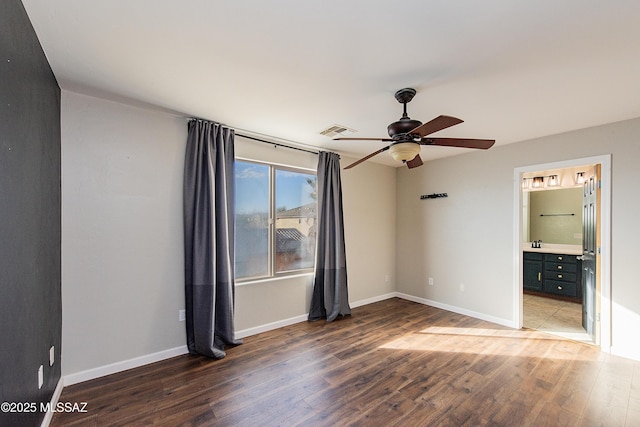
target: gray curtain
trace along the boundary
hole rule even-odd
[[[316,269],[314,281],[314,286],[308,319],[312,321],[324,318],[328,321],[333,321],[339,316],[351,315],[351,311],[348,302],[347,275],[345,249],[342,198],[339,157],[336,153],[320,152],[317,172],[318,210],[318,218],[316,260]]]
[[[225,355],[224,349],[228,345],[236,345],[242,343],[234,338],[234,131],[219,124],[200,120],[190,120],[188,130],[184,175],[184,233],[185,255],[185,288],[187,343],[189,352],[222,359]]]

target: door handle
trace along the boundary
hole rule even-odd
[[[541,272],[539,272],[538,275],[538,281],[541,281]]]

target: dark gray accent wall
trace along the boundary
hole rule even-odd
[[[40,402],[49,402],[61,375],[61,165],[60,104],[60,89],[20,0],[1,0],[0,5],[0,402],[36,403],[38,411],[31,413],[0,413],[0,426],[39,426],[45,414],[40,412]],[[42,364],[44,368],[44,385],[38,389],[38,368]],[[49,367],[49,348],[55,346],[55,364]]]

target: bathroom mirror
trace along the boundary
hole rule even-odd
[[[569,188],[523,192],[523,241],[528,242],[541,239],[543,243],[582,245],[582,187],[577,188]]]

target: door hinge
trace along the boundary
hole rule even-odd
[[[602,181],[600,180],[598,180],[597,183],[597,188],[599,189],[603,188],[601,186]]]
[[[601,319],[601,313],[597,313],[596,316],[596,321],[598,321],[598,323]]]
[[[600,256],[601,252],[601,247],[598,247],[597,250],[597,252]]]

